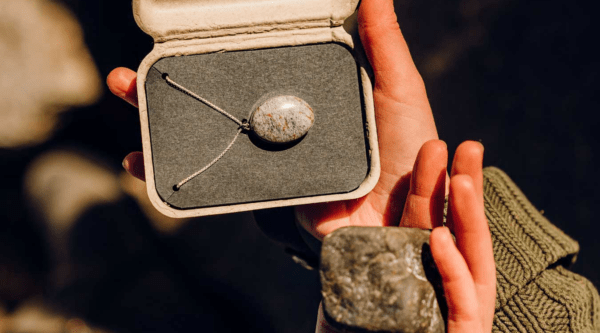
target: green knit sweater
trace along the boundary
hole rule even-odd
[[[484,169],[484,191],[485,213],[489,223],[492,236],[497,272],[497,296],[493,332],[600,332],[600,298],[597,291],[589,281],[582,277],[569,271],[565,267],[573,262],[579,249],[578,243],[566,235],[547,220],[530,202],[506,174],[497,168],[489,167]]]

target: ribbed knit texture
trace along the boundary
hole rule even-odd
[[[562,265],[574,262],[579,247],[577,243],[549,222],[527,199],[520,190],[505,173],[494,167],[484,168],[484,190],[485,212],[489,223],[492,236],[497,272],[497,296],[493,332],[600,332],[600,298],[596,289],[588,280],[565,269]]]

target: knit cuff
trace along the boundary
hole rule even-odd
[[[503,306],[496,310],[493,326],[493,332],[534,332],[538,333],[555,332],[591,333],[600,331],[600,297],[591,282],[580,276],[567,270],[560,265],[551,269],[546,270],[524,287]]]
[[[485,213],[489,223],[492,236],[497,273],[497,292],[496,309],[503,307],[519,290],[528,284],[550,266],[562,260],[573,262],[579,249],[579,244],[553,225],[531,204],[520,190],[504,172],[494,167],[484,168],[484,191]]]

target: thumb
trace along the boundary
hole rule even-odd
[[[429,106],[422,79],[415,66],[407,44],[401,32],[394,9],[393,0],[363,0],[360,6],[358,14],[359,32],[368,58],[373,68],[375,76],[375,89],[387,96],[401,102],[416,106]]]

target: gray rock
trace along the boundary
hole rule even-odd
[[[333,326],[355,332],[445,332],[445,325],[442,313],[447,313],[440,277],[430,252],[428,243],[430,231],[408,228],[378,227],[348,227],[339,229],[325,238],[322,247],[320,272],[325,316]]]
[[[269,99],[258,107],[253,113],[250,122],[251,128],[257,136],[266,141],[272,143],[287,143],[295,141],[303,137],[313,125],[315,119],[313,109],[303,100],[294,96],[279,96]]]

